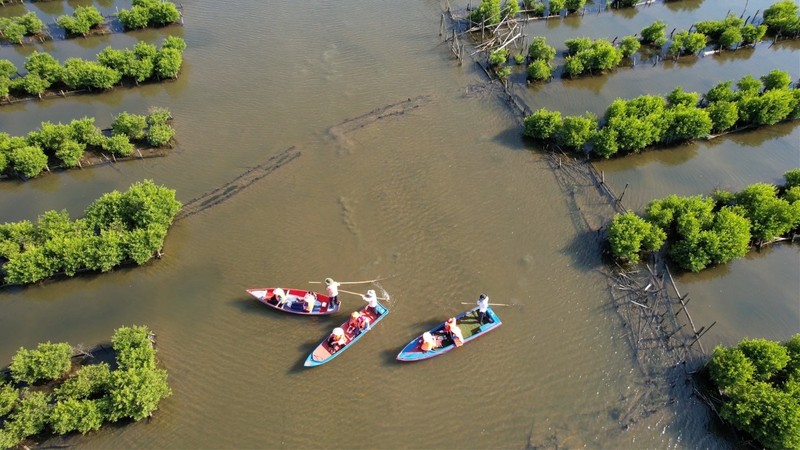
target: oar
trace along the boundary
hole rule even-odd
[[[377,278],[379,279],[369,280],[360,281],[342,282],[337,282],[340,284],[366,284],[376,282],[384,279],[382,278]],[[325,282],[315,281],[309,281],[309,283],[316,284],[322,284]]]
[[[354,295],[362,296],[362,294],[345,290],[339,289],[339,293],[340,292],[346,293]],[[382,300],[388,300],[388,298],[376,297],[377,299]]]
[[[492,303],[488,303],[489,306],[513,306],[515,305],[508,304]],[[476,303],[466,302],[461,302],[462,305],[471,305]]]

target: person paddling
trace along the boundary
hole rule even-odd
[[[489,297],[485,293],[481,293],[479,297],[477,302],[478,308],[478,321],[479,325],[483,325],[485,320],[491,322],[488,316],[487,312],[489,304]]]
[[[340,304],[338,297],[338,289],[341,284],[330,278],[326,278],[325,281],[327,294],[330,299],[330,309],[337,309]]]
[[[374,290],[370,289],[365,295],[362,295],[362,297],[367,303],[367,308],[371,308],[373,312],[374,312],[376,316],[380,314],[378,310],[378,301]]]

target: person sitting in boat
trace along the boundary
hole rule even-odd
[[[287,296],[284,290],[280,288],[275,288],[273,292],[272,296],[267,299],[267,303],[268,302],[275,305],[276,307],[281,308],[285,304]]]
[[[315,305],[317,299],[313,292],[308,291],[305,295],[303,301],[304,299],[305,305],[305,309],[308,313],[312,312]]]
[[[421,351],[427,352],[437,348],[441,347],[441,342],[439,338],[435,337],[429,332],[425,332],[422,336],[421,341]]]
[[[362,297],[367,303],[367,307],[372,309],[372,310],[376,315],[380,315],[378,311],[378,303],[375,291],[371,289],[367,291],[366,295],[362,295]]]
[[[460,347],[463,343],[463,334],[460,328],[457,324],[456,318],[452,317],[446,321],[444,328],[448,336],[453,343],[456,347]]]
[[[325,281],[327,294],[330,299],[330,309],[337,309],[340,304],[338,297],[338,288],[340,284],[331,278],[326,278]]]
[[[369,327],[370,323],[370,319],[366,314],[362,314],[355,310],[351,315],[348,324],[348,332],[355,335],[358,334]]]
[[[333,353],[341,349],[346,343],[346,336],[344,330],[339,327],[335,327],[327,342],[331,349],[332,354]]]

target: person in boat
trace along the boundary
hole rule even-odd
[[[444,329],[447,335],[456,347],[460,347],[463,343],[463,333],[458,325],[455,317],[451,317],[451,318],[447,320],[445,324]]]
[[[369,328],[370,324],[370,320],[368,316],[364,314],[359,313],[358,311],[354,311],[351,315],[350,319],[348,323],[348,332],[354,335],[358,335],[363,331]]]
[[[485,293],[481,293],[479,297],[477,302],[478,308],[478,321],[479,325],[483,325],[485,323],[491,322],[487,312],[489,304],[489,297]]]
[[[373,312],[377,315],[379,315],[378,308],[378,303],[375,291],[371,289],[364,295],[361,296],[367,303],[367,308],[371,308]]]
[[[421,351],[427,352],[433,350],[442,346],[441,341],[438,337],[433,336],[430,332],[426,332],[422,334],[421,343]]]
[[[308,291],[305,295],[303,301],[304,299],[305,305],[305,309],[308,313],[312,312],[317,300],[316,295],[312,292]]]
[[[325,281],[327,294],[330,299],[330,309],[337,309],[340,304],[338,297],[338,288],[341,284],[330,278],[326,278]]]
[[[341,349],[346,343],[346,336],[344,330],[339,327],[335,327],[327,342],[333,353]]]
[[[267,299],[267,303],[268,302],[275,305],[276,307],[281,308],[285,304],[287,297],[285,291],[281,288],[275,288],[273,292],[272,296]]]

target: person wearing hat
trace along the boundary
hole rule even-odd
[[[339,327],[335,327],[327,342],[331,349],[331,353],[334,353],[339,350],[345,345],[347,340],[344,330]]]
[[[481,293],[477,302],[478,308],[478,321],[479,325],[483,325],[485,320],[488,322],[492,321],[490,320],[487,311],[489,304],[489,297],[485,293]]]
[[[452,317],[446,321],[444,326],[444,330],[446,334],[456,347],[460,347],[463,343],[463,334],[460,328],[457,324],[457,319],[454,317]]]
[[[327,294],[330,299],[330,309],[337,309],[340,304],[338,297],[338,288],[341,284],[330,278],[326,278],[325,281]]]
[[[268,302],[275,304],[275,307],[282,308],[285,302],[286,302],[287,296],[285,292],[282,288],[277,288],[273,290],[272,296],[267,299]]]
[[[303,299],[305,304],[305,308],[306,312],[310,313],[312,312],[317,300],[316,296],[313,292],[309,291],[305,295]]]
[[[435,337],[429,332],[425,332],[422,336],[421,343],[421,351],[427,352],[437,348],[441,347],[441,343],[440,339]]]
[[[372,309],[375,314],[379,315],[378,308],[377,310],[378,303],[375,291],[371,289],[367,291],[366,295],[362,295],[362,297],[367,303],[367,307]]]
[[[355,334],[355,333],[359,328],[359,319],[363,316],[357,311],[353,311],[348,322],[348,332],[351,333]]]

